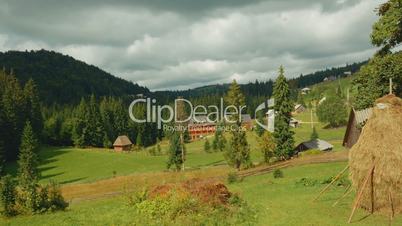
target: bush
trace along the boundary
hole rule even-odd
[[[233,172],[229,172],[231,173],[228,173],[227,177],[227,181],[229,184],[237,182],[239,178],[238,177],[237,173]]]
[[[3,211],[2,210],[2,215],[7,216],[11,216],[15,215],[15,183],[10,175],[6,175],[8,176],[4,176],[1,180],[0,189],[0,199]]]
[[[317,180],[309,178],[302,178],[296,182],[297,185],[308,186],[306,187],[316,186],[318,184],[322,184]]]
[[[15,186],[9,176],[2,178],[1,197],[3,208],[2,214],[5,216],[23,215],[30,214],[41,213],[49,211],[65,210],[68,206],[61,194],[61,192],[57,184],[53,182],[45,186],[41,186],[33,183],[29,186],[23,187],[19,186]]]
[[[282,170],[278,169],[276,169],[273,173],[273,177],[276,178],[283,178],[284,176]]]

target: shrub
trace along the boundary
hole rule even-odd
[[[238,177],[237,173],[233,172],[229,172],[231,173],[228,173],[227,177],[227,181],[229,184],[237,182],[239,178]]]
[[[297,185],[308,186],[306,187],[317,186],[315,185],[319,184],[321,183],[317,180],[309,178],[302,178],[296,182]]]
[[[276,169],[273,173],[273,177],[276,178],[283,178],[284,176],[282,170],[278,169]]]
[[[5,216],[11,216],[15,215],[15,183],[10,175],[6,175],[8,176],[4,176],[1,180],[0,189],[0,199],[2,206],[3,209],[2,214]]]

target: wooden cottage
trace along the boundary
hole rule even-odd
[[[323,140],[319,139],[313,139],[315,140],[311,140],[300,143],[295,149],[295,154],[308,150],[312,150],[313,149],[323,151],[329,151],[333,149],[333,145]]]
[[[131,149],[132,143],[128,137],[124,135],[122,136],[118,136],[113,145],[115,151],[129,151]]]
[[[294,113],[301,113],[305,111],[306,110],[304,106],[301,104],[296,104],[294,108]]]
[[[245,129],[250,130],[252,129],[253,125],[252,119],[250,115],[248,114],[242,114],[241,117],[241,124]]]
[[[357,111],[353,109],[350,112],[349,118],[346,131],[344,137],[343,142],[343,146],[350,148],[356,143],[359,138],[361,131],[362,128],[367,120],[368,120],[372,113],[372,109],[370,108],[369,108]]]

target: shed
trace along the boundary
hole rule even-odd
[[[305,111],[306,110],[304,106],[301,104],[296,104],[294,108],[294,112],[296,113],[300,113]]]
[[[362,110],[356,111],[358,110],[351,109],[349,116],[349,118],[346,131],[344,137],[343,142],[343,146],[350,148],[356,143],[359,138],[362,128],[367,120],[369,119],[372,113],[372,108],[367,108]]]
[[[333,146],[333,145],[323,140],[319,139],[313,139],[315,140],[311,140],[300,143],[295,149],[296,153],[302,152],[307,150],[314,149],[322,151],[328,151],[332,150]]]
[[[124,135],[120,136],[119,135],[113,144],[113,146],[115,151],[129,151],[131,149],[132,143],[128,137]]]

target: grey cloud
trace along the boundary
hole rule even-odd
[[[359,0],[296,0],[292,1],[274,0],[263,1],[259,0],[224,0],[220,1],[210,0],[201,1],[177,0],[100,1],[88,0],[59,1],[43,0],[31,1],[7,0],[0,2],[0,50],[17,49],[21,50],[45,48],[59,51],[98,66],[116,75],[145,85],[152,89],[179,88],[186,88],[209,84],[227,82],[234,78],[242,82],[252,81],[256,79],[264,80],[275,77],[277,69],[282,64],[286,67],[288,76],[294,76],[330,66],[335,66],[367,59],[374,52],[369,40],[371,25],[376,19],[374,9],[382,0],[371,1]]]

